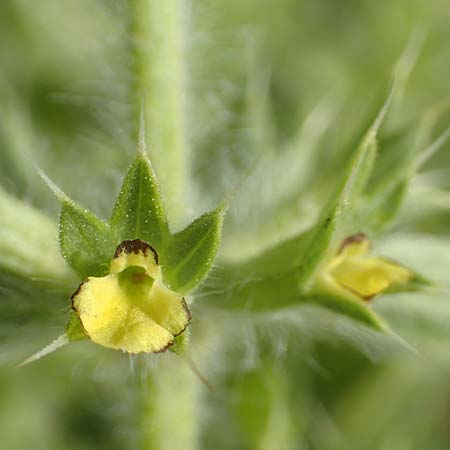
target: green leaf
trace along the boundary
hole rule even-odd
[[[416,119],[409,122],[406,126],[399,130],[386,136],[382,136],[379,140],[379,150],[374,168],[365,194],[371,197],[375,196],[379,192],[385,190],[386,186],[390,187],[394,184],[397,184],[406,178],[412,175],[411,167],[420,149],[427,145],[431,131],[429,121]]]
[[[321,289],[316,289],[312,292],[306,294],[299,292],[296,275],[295,273],[284,273],[277,276],[249,279],[238,284],[231,278],[221,280],[222,273],[218,272],[218,278],[222,282],[211,292],[205,289],[201,294],[204,303],[223,309],[252,311],[257,312],[280,311],[295,305],[312,305],[327,309],[337,314],[346,316],[376,330],[387,330],[386,326],[382,321],[362,300],[341,296],[325,288]]]
[[[431,118],[426,115],[419,122],[415,121],[409,123],[407,127],[396,134],[382,140],[380,144],[380,151],[370,181],[363,198],[360,202],[358,214],[367,230],[377,233],[397,217],[406,195],[412,178],[424,162],[443,146],[450,136],[450,128],[446,129],[440,136],[430,143],[430,137],[438,115],[431,114]]]
[[[83,278],[90,276],[103,276],[108,273],[110,261],[114,255],[115,247],[110,228],[108,224],[98,218],[91,212],[84,209],[69,199],[65,198],[61,200],[62,205],[62,209],[60,217],[59,238],[61,250],[65,259],[72,268]]]
[[[139,152],[130,167],[125,178],[114,209],[110,222],[114,235],[117,244],[125,240],[138,239],[145,241],[158,250],[161,248],[164,235],[167,230],[167,226],[161,202],[158,184],[149,160],[143,152]]]
[[[220,284],[223,280],[226,283],[235,283],[254,277],[260,278],[274,276],[278,274],[290,272],[296,269],[300,263],[310,243],[312,230],[308,230],[283,241],[274,246],[262,251],[257,255],[241,262],[228,262],[221,259],[221,268],[220,279],[215,282]]]
[[[56,223],[31,205],[9,194],[0,188],[0,268],[24,277],[31,277],[35,279],[45,279],[60,282],[70,281],[73,274],[64,262],[58,250],[56,239],[58,233]]]
[[[163,255],[163,275],[170,288],[177,292],[186,293],[190,291],[201,282],[211,268],[214,262],[220,242],[224,211],[223,207],[219,207],[218,209],[204,214],[198,218],[183,230],[173,235],[170,240]]]
[[[344,238],[361,230],[360,225],[355,215],[357,203],[370,179],[377,154],[377,134],[391,102],[393,96],[395,84],[391,90],[385,103],[371,126],[364,136],[361,142],[352,156],[347,169],[335,196],[323,217],[316,226],[309,247],[299,267],[299,281],[301,287],[306,287],[323,261],[329,258],[337,249],[340,243]]]
[[[362,227],[373,232],[377,232],[389,225],[397,218],[403,204],[409,185],[409,179],[405,179],[396,184],[392,184],[382,191],[378,192],[376,196],[363,202],[357,214],[362,218]]]
[[[71,287],[75,281],[69,278],[63,283],[55,283],[55,280],[27,275],[21,275],[0,265],[0,336],[25,334],[28,326],[42,328],[38,331],[43,331],[49,326],[56,326],[61,319],[62,311],[67,307],[67,299],[71,294]],[[69,269],[61,257],[59,263]]]
[[[396,218],[402,205],[412,177],[414,173],[415,163],[419,149],[427,145],[431,129],[431,124],[429,120],[423,119],[419,121],[415,120],[409,123],[408,126],[398,132],[380,140],[380,147],[375,166],[363,198],[359,203],[358,214],[365,229],[372,232],[378,232]]]

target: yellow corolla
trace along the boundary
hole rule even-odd
[[[124,241],[117,249],[110,266],[110,273],[103,278],[90,277],[83,282],[72,297],[72,307],[77,314],[88,337],[97,344],[130,353],[157,353],[166,351],[174,342],[174,338],[185,331],[191,319],[189,310],[182,296],[164,286],[156,251],[146,243],[139,240]]]
[[[414,274],[409,270],[394,262],[380,257],[368,255],[370,244],[365,235],[359,233],[344,240],[338,253],[330,262],[325,269],[323,276],[323,280],[329,285],[333,285],[334,289],[353,294],[363,299],[368,300],[381,293],[391,286],[408,282],[413,278]]]

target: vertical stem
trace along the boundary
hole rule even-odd
[[[133,98],[136,130],[139,122],[138,117],[143,109],[146,126],[149,154],[158,176],[169,215],[170,222],[176,224],[184,219],[185,212],[189,154],[186,120],[186,52],[188,8],[189,4],[187,0],[129,0],[132,14],[131,27],[133,41],[134,73],[135,77]]]
[[[162,357],[158,367],[149,374],[143,390],[144,394],[142,401],[143,407],[141,421],[143,443],[142,450],[172,450],[176,449],[191,450],[198,450],[198,420],[199,412],[197,408],[199,391],[199,383],[195,376],[185,363],[180,358],[167,354]]]
[[[170,223],[176,226],[185,219],[189,153],[186,120],[186,55],[188,0],[128,0],[131,16],[130,30],[132,41],[133,73],[134,79],[132,96],[134,131],[137,138],[141,113],[145,120],[147,147],[160,184]],[[168,353],[161,355],[158,366],[147,375],[140,392],[142,441],[142,450],[197,450],[198,427],[198,380],[182,359]]]

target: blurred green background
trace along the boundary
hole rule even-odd
[[[247,186],[247,196],[233,205],[225,230],[222,258],[226,262],[240,250],[244,257],[273,242],[274,229],[284,235],[309,226],[332,189],[352,143],[384,95],[395,66],[408,43],[418,59],[404,92],[388,122],[388,131],[413,125],[422,114],[438,117],[432,133],[436,136],[449,125],[450,26],[447,0],[230,0],[226,1],[194,0],[186,2],[186,93],[188,100],[189,175],[189,212],[193,215],[215,205],[238,183],[261,155],[282,160],[305,119],[312,117],[321,134],[320,149],[308,155],[314,162],[299,205],[290,203],[291,193],[283,183],[283,174],[272,173],[261,198]],[[379,250],[406,263],[447,287],[445,293],[384,296],[374,306],[397,327],[400,335],[420,351],[419,357],[358,328],[348,328],[327,312],[307,311],[298,319],[282,312],[263,318],[213,317],[199,295],[194,311],[201,337],[194,337],[193,354],[215,390],[198,387],[198,449],[407,450],[445,450],[450,448],[450,227],[450,147],[447,143],[413,182],[400,218],[388,236],[379,238]],[[2,223],[14,230],[0,235],[6,245],[19,239],[24,256],[32,258],[30,247],[47,250],[59,207],[38,176],[34,166],[42,168],[65,192],[106,218],[136,146],[132,123],[129,6],[127,0],[2,0],[0,6],[0,169]],[[42,274],[18,274],[7,268],[14,264],[4,256],[0,265],[0,448],[7,450],[73,450],[142,448],[142,434],[152,432],[153,423],[143,422],[141,385],[148,363],[81,342],[21,370],[14,365],[61,333],[67,313],[69,295],[78,282],[67,275],[67,284],[52,281],[51,268],[42,268]],[[48,217],[49,236],[36,236],[13,216],[27,204],[23,218],[41,211]],[[252,127],[248,120],[248,98],[254,96],[253,107],[267,110],[271,130]],[[284,201],[287,216],[293,211],[304,215],[293,224],[265,223]],[[152,359],[149,371],[159,370]]]

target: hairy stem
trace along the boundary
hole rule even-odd
[[[168,354],[162,357],[158,366],[148,377],[148,381],[143,386],[144,395],[142,399],[143,406],[141,419],[142,435],[143,441],[142,450],[171,450],[175,449],[194,450],[198,449],[198,419],[199,413],[197,409],[199,392],[199,380],[181,358]]]
[[[133,101],[136,130],[138,126],[141,110],[144,115],[150,157],[159,176],[159,180],[170,218],[175,225],[183,220],[186,201],[188,156],[189,150],[188,145],[186,119],[186,57],[188,2],[184,0],[129,0],[131,8],[131,30],[133,41],[134,80]]]

